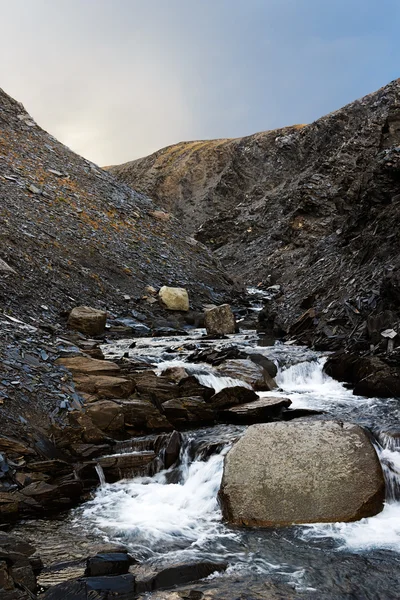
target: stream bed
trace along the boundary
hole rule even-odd
[[[379,515],[353,523],[319,524],[267,529],[238,529],[223,524],[217,497],[222,475],[224,456],[232,444],[245,430],[245,426],[221,425],[184,432],[179,465],[153,475],[101,484],[88,502],[53,521],[28,521],[19,525],[15,530],[35,544],[46,566],[41,581],[44,585],[81,575],[85,557],[96,552],[103,542],[124,544],[139,561],[158,567],[180,562],[204,560],[229,563],[224,575],[213,576],[226,580],[271,581],[292,585],[298,598],[332,599],[394,599],[400,597],[400,442],[399,399],[380,399],[359,397],[323,373],[324,355],[299,346],[279,344],[268,346],[252,331],[230,336],[229,340],[203,341],[203,330],[196,330],[186,337],[138,339],[133,349],[131,340],[122,340],[102,348],[109,359],[124,356],[151,361],[159,373],[168,366],[181,366],[215,389],[238,384],[237,380],[222,377],[208,364],[187,362],[193,347],[233,345],[265,355],[277,363],[279,392],[261,392],[260,396],[279,395],[292,399],[292,407],[324,411],[317,418],[333,418],[357,423],[370,430],[384,471],[387,487],[385,508]]]

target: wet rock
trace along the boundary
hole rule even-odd
[[[182,444],[182,438],[181,434],[177,431],[173,431],[170,436],[165,446],[164,451],[164,465],[166,469],[169,469],[172,465],[176,463],[179,457]]]
[[[136,387],[136,391],[140,394],[150,398],[156,398],[160,403],[172,398],[179,397],[181,393],[176,383],[167,376],[157,376],[154,371],[146,371],[134,375],[134,380]]]
[[[83,356],[77,356],[75,357],[61,358],[56,361],[56,364],[62,365],[74,374],[76,373],[90,375],[104,375],[109,376],[118,375],[120,372],[120,368],[117,364],[110,361],[100,360],[92,358],[88,358]]]
[[[159,291],[159,299],[162,305],[169,310],[174,311],[189,311],[189,298],[186,289],[182,288],[178,288],[163,286]]]
[[[125,553],[100,553],[93,557],[88,559],[87,558],[87,563],[85,575],[89,577],[94,577],[114,575],[122,575],[128,573],[131,562],[129,555]]]
[[[203,398],[194,396],[195,397],[178,398],[165,402],[162,407],[165,415],[169,422],[178,428],[203,424],[212,423],[215,418],[215,413],[208,403],[205,402]]]
[[[205,311],[205,327],[208,335],[219,335],[234,334],[236,329],[236,323],[234,315],[229,305],[227,303],[222,305],[211,308]]]
[[[32,593],[36,591],[36,572],[42,567],[40,559],[34,556],[35,552],[35,548],[17,537],[11,535],[0,531],[0,598],[6,600],[26,600],[31,597],[33,597]]]
[[[120,406],[116,403],[109,400],[103,400],[101,401],[94,402],[87,406],[86,412],[96,426],[103,431],[108,432],[119,432],[124,430],[124,416]]]
[[[183,379],[187,378],[189,376],[187,372],[184,368],[185,367],[169,367],[162,372],[162,376],[166,377],[170,380],[174,382],[178,383]]]
[[[220,410],[241,404],[250,403],[258,400],[259,396],[251,389],[241,386],[231,386],[223,389],[208,400],[214,410]]]
[[[251,426],[226,456],[220,494],[224,518],[232,524],[250,526],[283,526],[295,523],[330,522],[342,522],[353,521],[376,514],[382,510],[385,490],[384,480],[379,460],[368,436],[363,429],[356,425],[334,421],[291,421]]]
[[[163,591],[153,592],[151,596],[151,600],[260,600],[299,600],[302,598],[310,598],[309,594],[296,591],[291,585],[266,581],[260,581],[251,577],[224,577],[222,578],[215,578],[211,580],[178,588],[172,591]],[[138,600],[148,600],[148,594],[138,596]]]
[[[254,389],[260,391],[271,391],[277,388],[277,385],[275,381],[262,366],[256,364],[250,360],[228,360],[218,367],[218,371],[224,375],[230,377],[244,381]]]
[[[400,369],[390,366],[377,357],[361,357],[354,354],[342,352],[338,352],[330,356],[327,360],[324,366],[324,371],[329,375],[335,379],[346,382],[354,386],[353,394],[357,395],[371,397],[396,397],[400,396]]]
[[[270,376],[270,377],[275,378],[278,372],[277,367],[274,362],[262,354],[258,353],[250,353],[248,356],[249,359],[256,364],[260,365]]]
[[[180,380],[178,385],[179,389],[179,395],[183,397],[184,396],[201,396],[204,400],[209,401],[215,392],[213,388],[201,384],[195,376],[190,376]]]
[[[171,565],[161,570],[157,571],[145,566],[135,566],[130,569],[135,574],[136,580],[136,589],[137,593],[141,593],[170,588],[206,578],[213,573],[226,571],[227,563],[208,562],[204,561],[195,563],[180,563]]]
[[[127,453],[118,455],[113,455],[99,458],[97,462],[103,469],[107,482],[114,482],[126,478],[131,478],[136,476],[149,474],[148,467],[153,462],[156,457],[155,453],[151,451],[144,451],[131,454]]]
[[[276,397],[265,397],[252,402],[235,406],[227,410],[224,410],[219,413],[219,420],[224,422],[247,425],[257,423],[267,422],[273,419],[280,417],[284,408],[287,408],[291,403],[291,399]]]
[[[104,333],[105,329],[107,314],[105,311],[99,310],[86,306],[82,306],[76,307],[70,312],[68,319],[68,325],[70,328],[90,336],[102,335]]]
[[[238,347],[233,345],[229,345],[222,348],[209,347],[200,350],[196,350],[193,354],[189,355],[188,360],[190,362],[206,362],[214,366],[217,366],[229,359],[246,359],[247,355],[241,351],[240,351]]]
[[[164,431],[168,431],[173,428],[167,419],[148,399],[142,398],[132,398],[128,400],[119,402],[122,411],[124,415],[125,427],[132,429],[137,432],[148,431],[156,431],[160,430]]]
[[[92,577],[69,581],[62,583],[51,588],[43,595],[43,600],[109,600],[114,597],[120,600],[132,600],[135,596],[135,576],[129,573],[124,575]]]

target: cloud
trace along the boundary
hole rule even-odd
[[[0,53],[8,59],[2,64],[0,86],[23,103],[41,125],[73,149],[100,164],[114,164],[145,155],[161,147],[186,139],[233,137],[297,122],[308,122],[386,83],[395,77],[400,58],[396,31],[400,10],[398,0],[337,0],[333,3],[322,3],[318,0],[138,0],[34,0],[0,0],[3,27],[0,42]]]

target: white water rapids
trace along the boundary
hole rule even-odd
[[[213,455],[206,460],[189,458],[189,439],[182,453],[178,476],[171,483],[170,472],[164,470],[153,477],[141,477],[112,484],[104,484],[98,489],[94,499],[79,509],[78,522],[101,534],[111,541],[120,541],[132,547],[141,558],[153,561],[173,562],[186,559],[217,559],[227,561],[236,569],[265,573],[280,573],[286,580],[300,582],[302,570],[272,560],[262,547],[257,548],[256,533],[250,534],[227,527],[222,523],[217,497],[222,475],[224,455],[230,447],[227,443],[221,453]],[[384,509],[379,515],[353,523],[322,524],[298,526],[292,529],[299,543],[318,544],[322,540],[332,540],[337,550],[360,551],[375,549],[389,549],[400,554],[400,438],[381,434],[376,445],[387,483],[387,500]],[[324,358],[296,364],[280,371],[276,379],[282,391],[260,394],[291,397],[293,407],[323,410],[346,421],[353,414],[373,415],[372,411],[390,401],[358,397],[322,372]],[[237,385],[237,380],[215,381],[218,377],[207,365],[200,368],[209,370],[208,374],[197,375],[202,383],[222,388],[227,385]],[[191,365],[178,361],[159,364],[159,372],[165,367],[178,365],[199,370],[199,365]],[[252,534],[255,540],[249,542]]]

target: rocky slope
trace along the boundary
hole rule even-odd
[[[285,330],[299,337],[303,330],[313,330],[304,337],[305,341],[318,340],[321,345],[341,347],[344,338],[363,339],[366,348],[367,315],[395,309],[399,302],[400,182],[400,78],[372,94],[318,120],[312,124],[265,132],[239,139],[184,143],[164,149],[146,158],[110,168],[117,177],[154,197],[181,219],[188,233],[200,227],[196,237],[213,249],[229,272],[251,284],[280,284],[283,292],[278,302],[268,304],[264,324],[276,331]],[[389,315],[383,327],[397,324],[397,316]],[[306,310],[310,311],[300,324],[295,324]]]
[[[152,326],[170,318],[159,306],[154,298],[143,299],[145,286],[177,285],[187,288],[192,308],[200,308],[204,302],[218,302],[230,295],[231,284],[207,248],[186,236],[175,218],[167,219],[147,197],[134,191],[88,161],[74,153],[40,128],[26,112],[23,106],[0,89],[0,375],[0,411],[1,433],[19,437],[30,444],[47,435],[51,423],[62,423],[70,408],[79,406],[79,399],[67,372],[53,364],[58,356],[78,351],[76,345],[83,339],[68,339],[65,328],[67,312],[76,305],[87,305],[107,310],[111,318],[116,315],[134,317]]]

